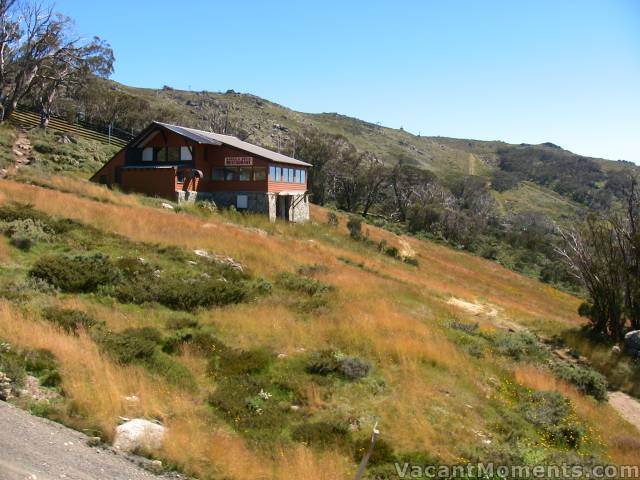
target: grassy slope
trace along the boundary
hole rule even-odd
[[[598,404],[540,370],[533,370],[484,348],[482,358],[470,354],[447,324],[453,319],[480,322],[482,331],[495,332],[497,322],[520,324],[550,335],[581,324],[576,314],[577,299],[478,258],[448,248],[368,227],[370,239],[414,250],[420,267],[405,265],[348,238],[343,218],[339,230],[326,227],[326,210],[312,208],[313,223],[304,226],[268,223],[261,217],[232,217],[216,214],[206,218],[169,212],[144,205],[151,202],[66,177],[40,178],[49,189],[7,181],[0,182],[0,202],[20,201],[57,217],[70,218],[143,245],[172,245],[189,249],[202,248],[232,256],[271,281],[277,272],[293,270],[298,265],[323,264],[329,269],[317,277],[337,287],[331,307],[312,316],[299,313],[286,299],[274,295],[248,304],[202,311],[197,315],[202,324],[212,326],[227,344],[241,348],[260,347],[288,355],[274,367],[284,376],[298,381],[304,407],[301,413],[287,417],[291,424],[307,419],[341,421],[359,417],[362,427],[359,437],[366,437],[374,422],[378,420],[384,437],[399,452],[427,451],[453,463],[472,449],[483,450],[478,430],[498,439],[504,416],[515,408],[507,386],[514,382],[537,389],[558,389],[571,398],[579,419],[591,429],[588,451],[621,463],[637,463],[640,458],[622,439],[632,436],[634,431],[605,405]],[[186,353],[179,358],[195,375],[199,385],[197,392],[184,391],[159,381],[141,368],[116,366],[85,336],[76,337],[60,333],[38,320],[38,302],[22,309],[6,302],[0,306],[0,330],[6,339],[19,346],[51,349],[60,361],[64,390],[75,407],[62,419],[80,428],[95,428],[109,438],[119,416],[145,415],[160,418],[169,428],[168,441],[160,455],[201,476],[244,478],[348,478],[355,468],[347,452],[317,449],[298,444],[277,443],[269,449],[251,443],[210,412],[202,401],[216,385],[206,374],[203,358]],[[376,368],[371,380],[354,384],[340,383],[330,386],[310,380],[299,367],[307,352],[332,347],[370,360]],[[162,325],[169,312],[159,307],[143,308],[104,301],[92,295],[61,295],[53,301],[89,311],[117,331],[129,326]],[[5,271],[19,272],[35,259],[2,242],[0,256]],[[446,302],[452,297],[495,307],[498,317],[473,315]],[[547,449],[533,432],[522,432],[533,452]],[[140,406],[130,406],[123,398],[134,393],[141,398]],[[255,226],[269,232],[266,236],[255,230]]]

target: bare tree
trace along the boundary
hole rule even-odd
[[[96,72],[110,73],[114,56],[108,46],[98,39],[87,42],[74,35],[72,19],[54,12],[52,8],[41,3],[30,2],[20,3],[13,0],[0,0],[0,121],[6,120],[25,96],[39,89],[44,103],[50,105],[57,91],[72,73],[77,73],[83,69]]]

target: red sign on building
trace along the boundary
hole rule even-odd
[[[249,166],[253,165],[253,157],[225,157],[224,162],[225,166]]]

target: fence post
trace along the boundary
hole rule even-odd
[[[363,475],[368,462],[373,452],[374,446],[378,437],[380,432],[377,428],[378,422],[374,426],[369,446],[367,451],[363,457],[356,474],[355,480],[361,480],[362,476]]]

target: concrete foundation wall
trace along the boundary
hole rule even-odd
[[[279,215],[277,208],[277,201],[278,195],[274,193],[252,192],[210,192],[178,191],[176,194],[178,202],[213,201],[219,208],[228,208],[232,206],[241,210],[267,214],[269,215],[270,220],[274,221]],[[300,222],[305,222],[309,220],[309,206],[308,195],[302,194],[300,195],[290,195],[290,204],[288,214],[289,221]],[[238,195],[243,195],[247,197],[247,205],[246,209],[238,208]]]

